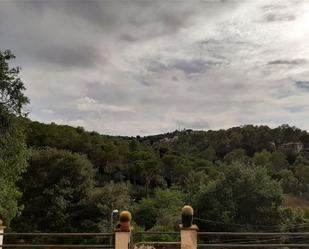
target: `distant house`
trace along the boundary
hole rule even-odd
[[[160,143],[173,143],[177,141],[178,140],[178,136],[173,136],[175,137],[169,138],[167,137],[159,140]]]
[[[285,143],[280,146],[280,149],[284,151],[288,151],[286,150],[292,151],[296,153],[300,153],[303,149],[304,151],[304,144],[299,142],[288,142],[290,143]]]
[[[276,143],[274,142],[269,142],[269,149],[273,151],[275,151],[277,148]]]
[[[303,150],[304,152],[309,154],[309,148],[304,148]]]

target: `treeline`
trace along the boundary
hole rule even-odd
[[[194,131],[190,130],[176,131],[172,133],[146,137],[118,137],[104,136],[94,132],[87,132],[81,127],[75,128],[67,126],[61,126],[54,124],[47,125],[41,123],[28,121],[26,140],[28,147],[36,149],[48,147],[68,151],[85,155],[94,167],[95,172],[96,186],[100,186],[106,182],[124,182],[128,181],[137,188],[135,199],[140,199],[152,193],[156,187],[169,187],[183,184],[190,171],[201,171],[210,176],[216,177],[221,170],[217,171],[221,164],[229,165],[235,161],[265,167],[269,175],[280,182],[285,192],[306,196],[308,190],[306,174],[308,164],[308,156],[304,151],[300,153],[292,149],[280,149],[281,144],[293,142],[300,142],[304,144],[304,148],[309,147],[309,134],[295,127],[284,125],[274,129],[264,126],[254,126],[250,125],[217,131]]]
[[[272,129],[266,126],[246,126],[216,131],[176,131],[172,133],[146,137],[115,137],[101,135],[95,132],[87,132],[83,128],[40,123],[26,120],[26,143],[30,151],[29,166],[19,186],[23,193],[21,203],[24,207],[21,215],[13,221],[12,227],[24,231],[108,231],[110,227],[110,215],[113,209],[129,209],[133,211],[136,229],[147,230],[175,230],[179,223],[179,210],[185,204],[190,204],[196,208],[196,222],[202,228],[215,231],[222,230],[234,231],[241,230],[299,230],[304,227],[297,224],[306,222],[307,212],[295,211],[282,208],[282,193],[290,193],[306,198],[309,192],[309,162],[306,154],[288,150],[280,151],[280,145],[289,142],[305,142],[309,135],[305,131],[285,125]]]

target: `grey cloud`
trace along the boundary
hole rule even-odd
[[[57,13],[62,13],[71,16],[78,16],[83,19],[94,24],[98,25],[107,26],[117,21],[117,17],[113,15],[112,11],[107,11],[107,10],[113,1],[100,1],[70,0],[59,1],[29,0],[22,0],[15,5],[19,6],[26,11],[31,11],[42,15],[47,12],[53,11]]]
[[[158,73],[169,70],[169,66],[166,65],[157,61],[150,61],[147,67],[148,70],[155,73]]]
[[[242,90],[246,89],[247,86],[246,83],[242,83],[238,82],[240,83],[235,83],[232,87],[233,89],[238,91],[239,89],[239,91]]]
[[[70,16],[78,17],[98,30],[113,34],[117,33],[119,34],[119,38],[125,41],[133,41],[146,39],[177,31],[188,19],[195,11],[193,8],[186,8],[182,5],[175,7],[175,2],[147,1],[83,1],[79,0],[73,1],[68,0],[64,1],[27,1],[23,3],[23,8],[36,12],[43,13],[50,10]],[[173,13],[168,9],[173,7]],[[36,2],[40,2],[37,6]]]
[[[85,29],[83,23],[74,23],[74,15],[72,23],[68,22],[69,16],[62,15],[61,12],[54,11],[50,6],[53,2],[61,4],[61,1],[14,1],[0,3],[0,15],[4,21],[0,23],[0,33],[4,34],[1,38],[1,45],[5,48],[9,48],[16,54],[20,64],[25,68],[31,65],[32,63],[41,65],[46,62],[58,65],[61,67],[83,67],[88,68],[104,61],[97,49],[96,44],[89,42],[89,37],[95,38],[97,34],[94,34]],[[75,2],[71,1],[72,5]]]
[[[277,4],[270,4],[262,5],[261,8],[263,10],[279,10],[286,9],[287,7],[286,5],[279,3]]]
[[[309,81],[296,81],[295,84],[296,88],[301,90],[308,91],[309,93]]]
[[[140,83],[145,86],[150,87],[156,84],[157,83],[153,80],[145,79],[140,79]]]
[[[291,60],[285,59],[281,59],[273,60],[268,62],[268,65],[300,65],[308,63],[308,60],[301,58],[303,59],[295,59]]]
[[[54,64],[61,67],[76,67],[89,68],[93,67],[97,64],[103,62],[103,58],[99,54],[95,47],[84,45],[85,46],[65,47],[51,47],[48,49],[39,49],[35,55],[39,61],[43,61]]]
[[[292,10],[296,3],[293,3],[293,1],[286,2],[282,1],[282,4],[271,4],[263,5],[261,8],[264,20],[264,21],[269,23],[276,22],[287,22],[296,20],[297,16],[295,14]]]
[[[194,60],[178,60],[174,61],[172,65],[169,67],[182,71],[187,75],[198,73],[202,73],[206,71],[210,66],[215,66],[216,64],[216,63],[209,61],[202,60],[198,59]]]
[[[227,44],[231,45],[231,44],[256,47],[260,45],[257,45],[259,44],[249,41],[242,40],[234,36],[230,37],[226,37],[221,39],[214,39],[212,38],[203,40],[198,43],[202,46],[210,47],[213,46],[222,46]],[[228,24],[229,23],[222,23],[222,28],[221,32],[224,32],[224,30]]]
[[[189,60],[185,60],[175,59],[177,60],[173,60],[166,65],[157,61],[151,61],[148,66],[147,69],[152,72],[156,73],[160,73],[166,71],[173,70],[177,70],[182,71],[185,75],[189,76],[192,74],[198,74],[203,73],[210,68],[213,67],[217,66],[222,64],[223,63],[217,61],[211,60],[195,59]]]
[[[128,33],[124,34],[123,34],[120,36],[121,40],[128,42],[134,42],[139,40],[134,36],[131,34],[126,34]]]
[[[296,19],[296,16],[292,14],[286,14],[272,13],[268,13],[265,17],[266,22],[279,22],[288,21],[292,21]]]

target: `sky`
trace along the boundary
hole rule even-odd
[[[31,119],[47,123],[52,122],[84,127],[105,134],[130,136],[156,134],[180,129],[213,130],[248,124],[275,126],[287,123],[309,131],[309,1],[305,0],[138,0],[0,0],[0,50],[11,49],[16,56],[13,64],[22,67],[21,77],[25,84],[31,103],[27,108]]]

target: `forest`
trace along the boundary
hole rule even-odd
[[[0,57],[0,217],[11,231],[24,232],[90,232],[111,231],[110,216],[114,209],[122,210],[127,209],[133,213],[134,227],[135,231],[177,231],[180,221],[180,209],[188,203],[195,209],[195,222],[202,231],[303,231],[308,227],[309,211],[305,208],[288,208],[283,205],[285,195],[297,196],[303,199],[309,199],[309,132],[285,124],[273,129],[267,126],[246,125],[227,129],[202,131],[185,129],[159,135],[130,137],[102,135],[94,131],[87,131],[82,127],[71,127],[66,125],[46,124],[30,120],[23,108],[30,100],[24,95],[25,87],[19,76],[19,68],[10,66],[10,62],[15,56],[9,51],[1,51]],[[302,150],[296,150],[293,145],[303,145]]]

